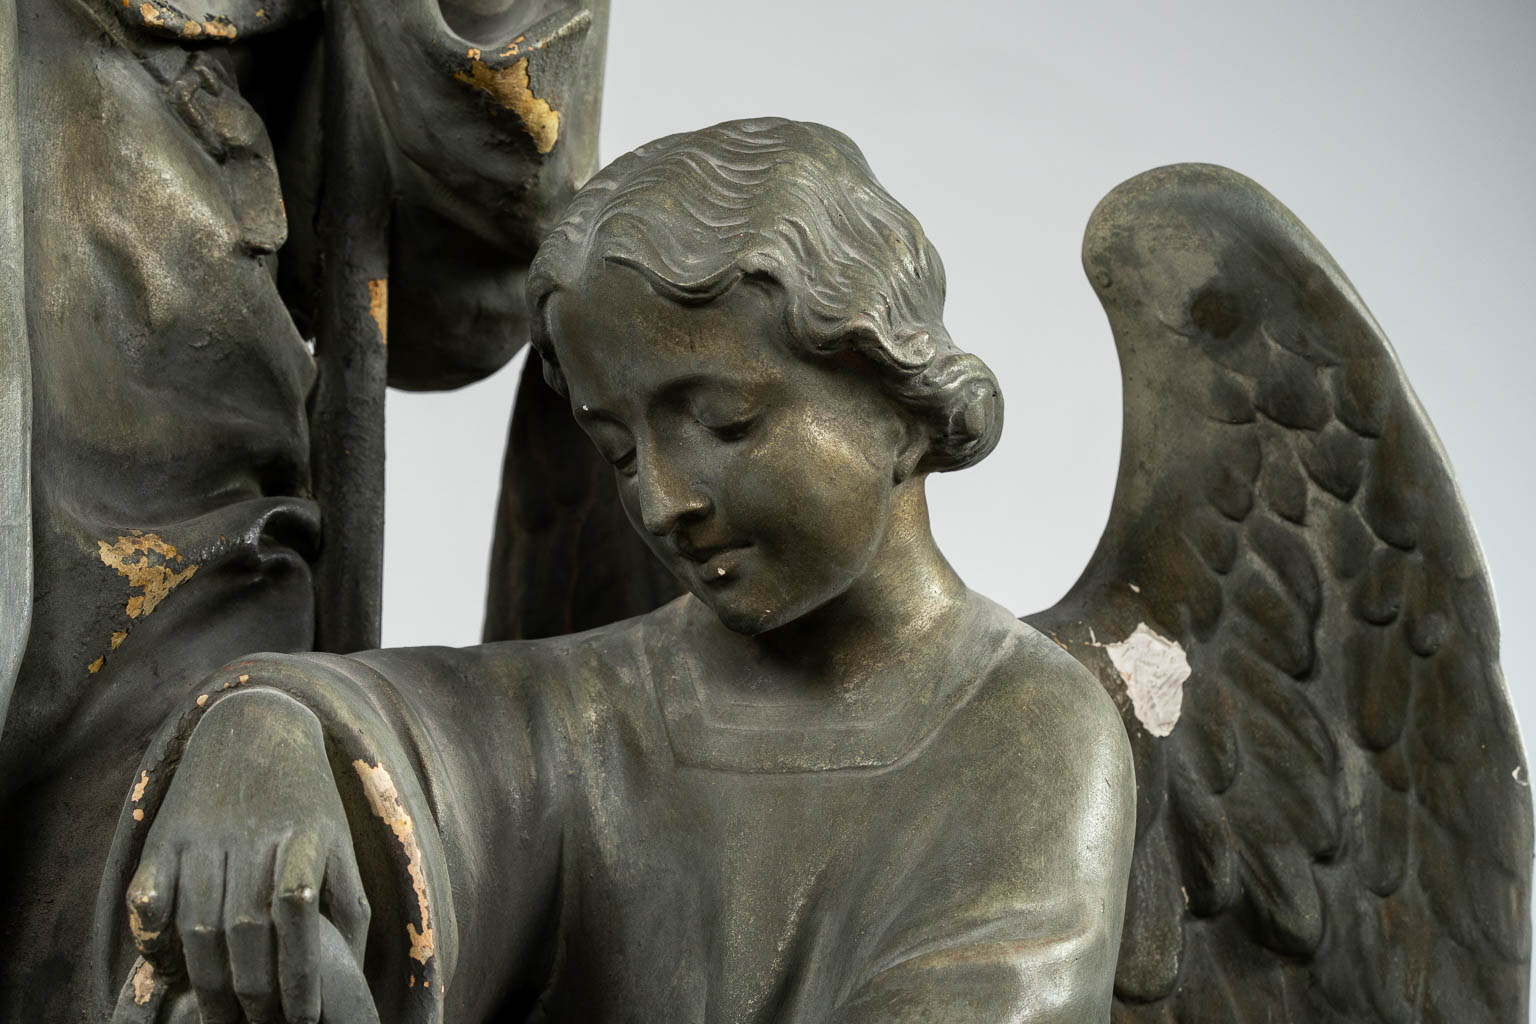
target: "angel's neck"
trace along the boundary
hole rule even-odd
[[[736,669],[716,676],[758,694],[802,695],[813,699],[819,694],[848,694],[875,689],[894,677],[928,673],[957,641],[952,629],[968,605],[969,591],[933,542],[922,480],[900,489],[894,500],[886,533],[869,566],[844,593],[783,627],[750,638],[730,633],[714,621],[711,652],[734,662]]]

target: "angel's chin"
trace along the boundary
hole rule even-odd
[[[731,631],[748,637],[760,635],[786,623],[791,617],[776,613],[770,608],[762,607],[760,602],[751,601],[743,594],[730,592],[739,589],[728,584],[719,583],[700,585],[694,581],[684,581],[690,584],[689,589],[692,596],[707,608],[724,627]]]
[[[694,591],[694,596],[710,609],[722,625],[733,632],[749,637],[762,636],[795,622],[819,606],[812,602],[796,605],[763,600],[748,593],[749,588],[712,587],[701,593]]]
[[[733,632],[750,637],[757,636],[770,631],[786,623],[788,619],[775,616],[771,610],[757,610],[739,607],[733,602],[720,600],[720,595],[716,593],[699,597],[714,613],[722,625]]]

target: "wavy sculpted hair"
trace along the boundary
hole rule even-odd
[[[941,321],[946,285],[941,261],[916,219],[876,181],[861,152],[847,136],[821,125],[774,118],[730,122],[654,141],[611,163],[579,191],[559,224],[546,236],[529,270],[528,295],[533,345],[543,359],[546,380],[564,395],[567,390],[553,348],[547,305],[558,289],[573,289],[596,260],[628,266],[643,275],[658,294],[684,305],[702,305],[724,294],[746,277],[772,280],[782,292],[788,333],[803,352],[822,357],[851,351],[872,363],[884,391],[928,429],[931,441],[918,472],[949,471],[977,463],[997,445],[1004,407],[996,379],[981,360],[956,348]]]

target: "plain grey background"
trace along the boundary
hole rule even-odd
[[[824,122],[852,135],[887,188],[919,217],[944,258],[950,283],[946,321],[957,343],[987,359],[1004,385],[1008,422],[998,451],[976,469],[930,480],[935,535],[967,583],[1022,614],[1053,604],[1086,564],[1106,517],[1117,464],[1121,401],[1112,340],[1077,258],[1082,228],[1097,199],[1125,177],[1179,160],[1218,162],[1251,176],[1289,206],[1333,254],[1381,323],[1450,454],[1492,571],[1503,615],[1505,672],[1526,730],[1536,727],[1535,589],[1531,583],[1534,414],[1528,396],[1536,370],[1531,324],[1536,310],[1536,3],[1492,0],[1459,5],[1421,2],[1114,3],[902,2],[741,3],[614,0],[601,149],[606,160],[657,136],[743,116],[780,115]],[[388,645],[477,643],[499,470],[519,362],[486,382],[448,395],[391,394],[384,640]]]

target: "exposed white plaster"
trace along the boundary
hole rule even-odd
[[[1150,734],[1160,737],[1168,736],[1181,716],[1183,684],[1192,673],[1184,649],[1176,642],[1158,635],[1142,621],[1131,635],[1120,642],[1105,644],[1104,648],[1125,683],[1136,717]]]

